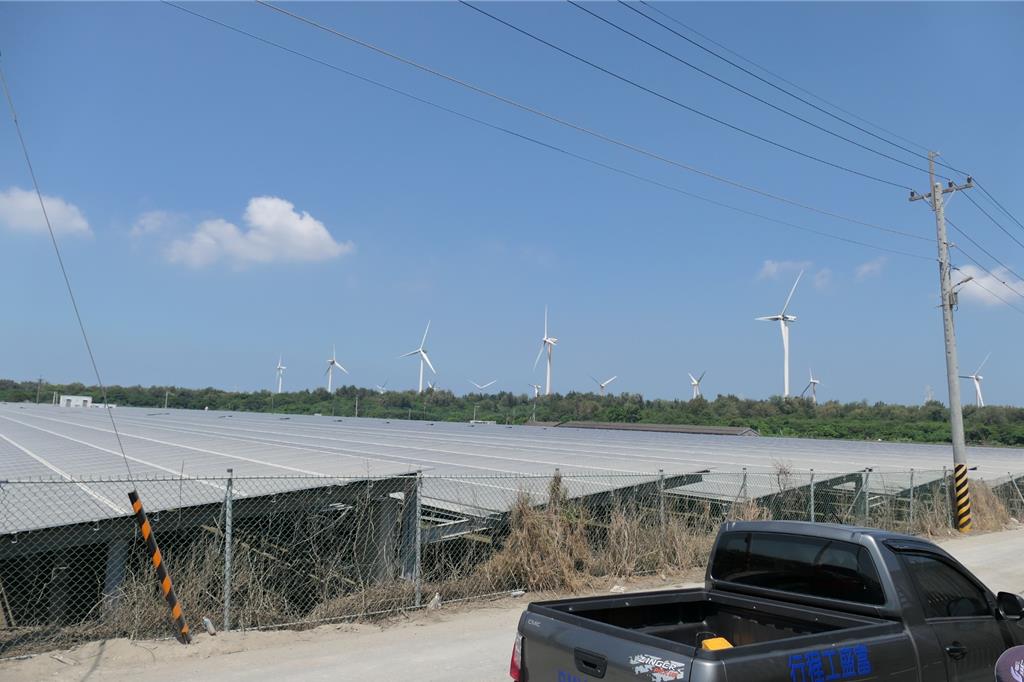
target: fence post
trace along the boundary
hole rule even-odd
[[[225,490],[224,511],[224,521],[225,525],[224,534],[225,541],[224,552],[224,576],[223,599],[223,628],[225,632],[230,630],[230,610],[232,574],[232,546],[233,526],[232,522],[233,484],[233,468],[228,468]]]
[[[743,496],[744,501],[748,501],[748,492],[747,479],[748,475],[747,468],[743,467],[742,471],[742,475],[741,492]]]
[[[658,474],[659,474],[658,483],[659,507],[659,516],[660,526],[663,533],[666,525],[664,496],[665,486],[665,478],[663,469],[659,469]]]
[[[421,502],[422,488],[422,472],[418,471],[416,475],[415,518],[415,604],[416,608],[422,605],[422,566],[421,562],[422,526],[421,520],[422,510]]]
[[[910,468],[910,475],[909,498],[909,528],[912,530],[914,522],[914,504],[915,484],[914,486],[915,473],[913,468]]]
[[[809,489],[810,495],[810,520],[813,524],[816,520],[815,499],[815,489],[814,485],[815,481],[814,468],[810,469],[810,485]]]
[[[1024,503],[1024,495],[1018,486],[1014,477],[1012,473],[1008,472],[1009,478],[1010,476],[1010,481],[1012,485],[1018,494],[1020,498],[1022,503]]]
[[[871,468],[865,468],[863,475],[862,487],[864,495],[864,518],[866,525],[869,521],[870,511],[870,500],[869,479]]]

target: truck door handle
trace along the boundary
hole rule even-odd
[[[607,659],[602,655],[576,648],[574,651],[575,664],[578,671],[585,674],[599,679],[605,676],[607,665]]]
[[[967,647],[958,642],[954,641],[952,644],[945,647],[945,651],[953,660],[961,660],[967,655],[968,651]]]

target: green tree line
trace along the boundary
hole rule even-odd
[[[768,436],[921,442],[950,442],[948,410],[938,401],[917,405],[824,402],[816,405],[808,399],[775,397],[765,400],[742,399],[733,395],[720,395],[714,400],[646,400],[642,395],[627,393],[606,396],[575,392],[538,398],[509,392],[458,396],[447,390],[379,392],[354,386],[343,386],[330,393],[321,389],[276,394],[266,390],[257,392],[231,392],[210,387],[198,389],[167,386],[109,386],[107,392],[110,404],[161,409],[165,403],[170,408],[355,416],[369,417],[442,421],[467,421],[473,418],[507,424],[523,424],[533,420],[544,422],[589,421],[751,427]],[[1024,408],[997,406],[964,406],[967,442],[982,445],[1024,446]],[[100,390],[93,386],[0,380],[0,402],[51,402],[53,393],[91,396],[95,402],[101,402]]]

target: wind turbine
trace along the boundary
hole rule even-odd
[[[468,381],[473,385],[479,390],[481,391],[491,386],[496,383],[496,379],[481,385],[471,380]]]
[[[606,387],[616,379],[617,375],[602,382],[591,376],[592,380],[597,383],[599,387],[600,395],[605,395],[605,391]]]
[[[973,380],[976,396],[976,405],[979,407],[984,407],[984,402],[981,388],[981,384],[983,377],[980,372],[992,353],[990,351],[976,371],[970,375],[961,375],[960,378],[968,378]]]
[[[552,356],[554,347],[559,339],[549,336],[548,329],[548,309],[545,305],[544,330],[544,335],[542,339],[540,348],[534,364],[534,371],[546,348],[547,354],[546,379],[545,395],[551,395]]]
[[[542,386],[539,384],[533,384],[531,383],[527,385],[533,389],[534,393],[534,397],[535,399],[539,397]]]
[[[336,348],[332,346],[332,357],[327,362],[327,369],[326,373],[327,379],[327,391],[332,393],[332,388],[333,370],[336,368],[348,375],[348,370],[343,367],[336,359]]]
[[[279,394],[282,392],[283,374],[286,369],[286,367],[282,365],[283,357],[279,356],[279,361],[276,367],[277,381],[277,393]]]
[[[688,374],[690,380],[692,391],[692,399],[696,399],[702,395],[700,385],[706,373],[706,369],[705,371],[701,373],[700,377],[695,378],[693,374]]]
[[[418,393],[423,393],[424,365],[428,366],[432,372],[436,375],[436,371],[429,358],[425,347],[425,343],[430,325],[430,321],[428,321],[421,343],[418,348],[400,356],[401,357],[419,356],[419,374]]]
[[[382,383],[384,384],[376,385],[376,387],[375,387],[378,393],[383,395],[385,392],[386,387],[388,383],[388,379],[384,379],[386,380]]]
[[[809,383],[802,392],[800,397],[803,397],[809,389],[811,393],[811,398],[813,403],[817,405],[816,392],[816,388],[820,381],[814,378],[812,370],[809,370]]]
[[[801,270],[786,300],[781,312],[775,315],[754,318],[759,321],[779,321],[783,344],[784,358],[783,366],[784,382],[784,388],[783,397],[789,397],[789,324],[797,320],[796,316],[787,314],[788,307],[798,284],[803,274]]]

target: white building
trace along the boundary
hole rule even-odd
[[[72,407],[79,408],[83,407],[87,408],[92,405],[92,398],[89,396],[62,395],[60,397],[59,405],[63,407]]]

